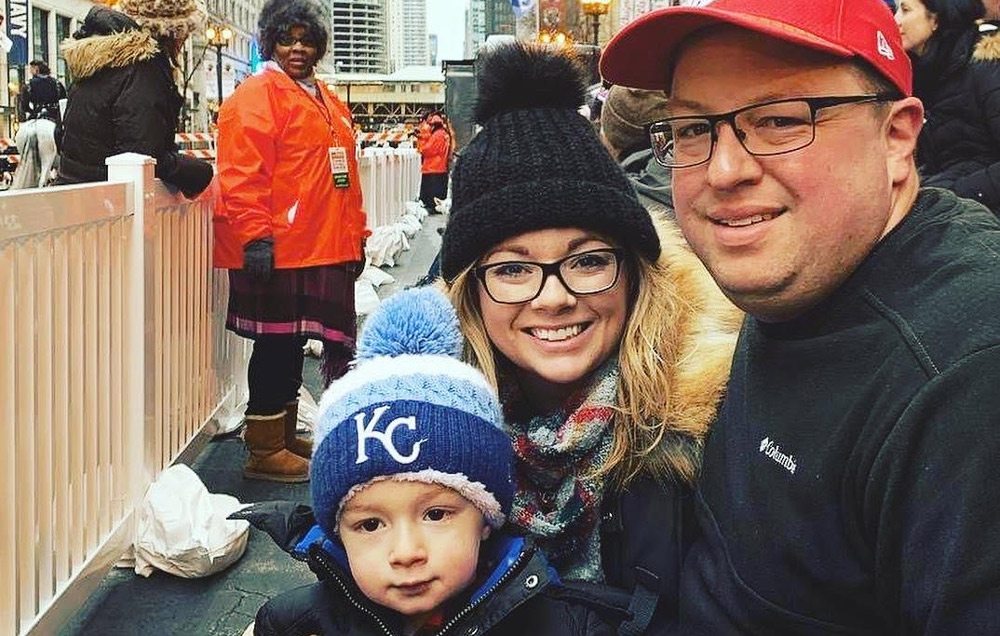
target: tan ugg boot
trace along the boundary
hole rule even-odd
[[[297,429],[298,413],[298,400],[286,404],[286,414],[284,423],[285,447],[294,454],[306,459],[310,459],[312,455],[313,445],[312,440],[299,438],[296,433]]]
[[[282,412],[276,415],[266,416],[247,416],[244,440],[250,453],[244,468],[245,478],[287,483],[301,483],[309,480],[310,462],[286,449],[284,431],[286,413]]]

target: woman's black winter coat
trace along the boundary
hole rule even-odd
[[[981,36],[973,29],[950,35],[944,34],[931,50],[914,60],[914,93],[924,102],[926,120],[918,142],[918,159],[923,185],[948,188],[960,196],[978,201],[1000,214],[1000,33]]]
[[[213,176],[212,166],[203,161],[179,154],[175,141],[176,124],[182,101],[174,82],[172,66],[166,54],[160,50],[157,41],[127,16],[102,7],[94,7],[88,14],[81,29],[62,48],[75,83],[70,90],[65,116],[58,184],[102,181],[107,179],[106,157],[131,151],[156,158],[155,176],[194,197],[208,186]]]

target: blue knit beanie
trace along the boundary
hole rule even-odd
[[[355,367],[327,389],[320,401],[311,471],[311,489],[316,519],[329,538],[335,536],[340,515],[347,500],[372,482],[387,479],[436,483],[454,489],[479,509],[492,527],[502,526],[510,509],[513,494],[511,441],[503,429],[501,410],[496,393],[481,373],[458,359],[463,345],[456,314],[449,300],[435,288],[420,288],[397,293],[368,318],[358,343]]]

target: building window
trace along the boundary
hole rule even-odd
[[[57,45],[57,59],[55,71],[56,77],[68,88],[72,81],[68,71],[66,61]],[[66,39],[71,36],[71,18],[65,16],[57,15],[56,19],[57,43],[60,44]]]
[[[32,7],[32,59],[39,59],[49,63],[48,48],[48,22],[49,12]]]

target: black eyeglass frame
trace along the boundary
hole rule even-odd
[[[620,248],[606,247],[571,254],[554,262],[546,263],[516,260],[492,263],[478,266],[473,270],[475,275],[490,298],[498,304],[517,305],[531,302],[541,294],[549,277],[555,276],[565,289],[575,296],[589,296],[602,293],[614,288],[620,278],[625,256],[625,250]],[[513,264],[538,266],[542,272],[541,280],[537,290],[531,297],[520,301],[500,301],[492,294],[486,281],[486,273],[492,268]],[[594,253],[612,253],[615,258],[615,274],[611,282],[602,289],[584,292],[579,292],[573,289],[564,279],[561,272],[561,265],[567,261]]]
[[[816,112],[822,109],[841,105],[893,101],[900,99],[897,93],[877,93],[864,95],[801,97],[777,99],[749,105],[724,113],[709,115],[692,114],[670,117],[650,123],[647,128],[656,161],[665,168],[678,169],[699,166],[711,160],[719,136],[718,123],[723,122],[728,123],[745,151],[752,156],[776,156],[798,151],[812,144],[816,137]],[[800,146],[774,152],[752,152],[746,145],[744,132],[736,126],[736,117],[746,111],[766,106],[793,102],[804,102],[809,106],[812,134],[808,142]],[[669,128],[671,122],[691,119],[708,121],[710,128],[711,142],[708,154],[704,159],[695,163],[676,165],[666,163],[656,151],[653,135]],[[676,142],[671,138],[670,147]]]

